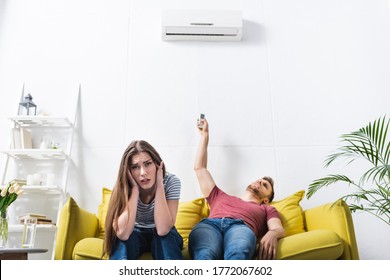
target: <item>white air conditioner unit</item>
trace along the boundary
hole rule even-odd
[[[243,24],[241,11],[223,10],[164,10],[162,17],[162,37],[164,41],[181,41],[185,40],[206,41],[239,41],[242,37],[242,28]]]

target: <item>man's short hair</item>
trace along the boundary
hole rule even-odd
[[[269,197],[269,202],[272,202],[274,198],[275,193],[274,190],[274,181],[271,177],[267,176],[264,176],[263,179],[269,182],[272,188],[272,191]]]

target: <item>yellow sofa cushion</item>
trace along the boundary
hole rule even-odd
[[[73,249],[77,241],[89,236],[95,236],[97,231],[98,225],[98,220],[95,215],[84,210],[79,207],[73,198],[70,198],[63,207],[60,214],[58,225],[58,230],[56,240],[55,259],[63,259],[68,260],[72,258]],[[70,229],[78,229],[73,231]]]
[[[187,202],[179,202],[179,206],[175,225],[179,233],[183,239],[184,247],[188,246],[188,238],[191,231],[194,226],[203,218],[208,217],[209,213],[209,208],[208,204],[204,198],[200,198]]]
[[[342,255],[344,248],[342,240],[336,233],[330,230],[314,230],[311,231],[285,237],[279,240],[277,252],[277,259],[282,260],[331,260],[338,259]]]
[[[278,201],[274,201],[270,204],[277,209],[280,215],[283,226],[285,230],[285,236],[290,236],[299,233],[305,232],[303,211],[299,203],[302,199],[305,191],[301,190],[283,199]]]

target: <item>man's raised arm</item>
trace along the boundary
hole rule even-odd
[[[207,169],[207,160],[208,154],[207,150],[208,148],[209,136],[208,123],[206,119],[203,119],[203,126],[198,125],[198,129],[200,133],[200,139],[196,156],[195,161],[194,168],[200,187],[204,197],[208,197],[211,191],[215,187],[215,183],[210,173]]]

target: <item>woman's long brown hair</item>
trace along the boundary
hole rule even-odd
[[[154,163],[159,166],[162,160],[159,154],[152,145],[142,139],[137,141],[132,141],[127,148],[124,153],[121,160],[118,174],[116,182],[112,192],[108,208],[105,224],[104,253],[104,255],[110,256],[112,252],[112,249],[115,244],[117,238],[116,233],[113,227],[114,223],[117,223],[118,217],[122,214],[126,207],[130,197],[132,187],[127,174],[133,156],[141,152],[147,152],[151,157]],[[163,176],[165,177],[166,172],[165,163],[163,169]]]

